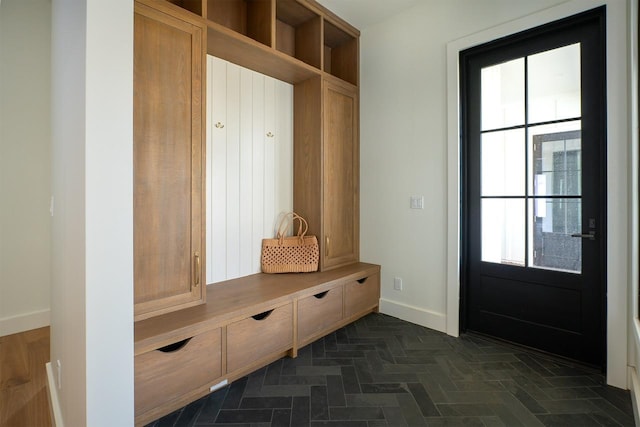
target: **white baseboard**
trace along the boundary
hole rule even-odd
[[[48,309],[5,318],[0,318],[0,336],[4,336],[22,332],[43,327],[50,325],[50,310]]]
[[[439,313],[408,305],[402,303],[381,298],[380,301],[380,312],[413,323],[435,330],[446,333],[446,315],[442,313]]]
[[[51,420],[54,427],[64,427],[58,394],[52,366],[50,362],[46,363],[47,381],[48,400],[49,400],[51,415]]]
[[[634,416],[635,420],[635,425],[640,425],[640,378],[638,377],[638,373],[634,367],[629,367],[629,375],[630,379],[629,383]]]

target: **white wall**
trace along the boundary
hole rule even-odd
[[[628,17],[629,16],[630,37],[629,56],[631,63],[629,68],[630,78],[630,92],[631,101],[629,110],[631,150],[630,160],[631,168],[630,179],[631,219],[629,223],[630,236],[636,236],[629,242],[630,252],[630,263],[631,267],[629,277],[631,285],[630,297],[628,301],[628,308],[629,312],[628,321],[630,339],[629,352],[630,378],[629,385],[632,391],[635,417],[638,418],[640,403],[640,380],[638,376],[638,370],[640,366],[640,321],[639,317],[640,309],[639,304],[640,266],[637,261],[639,257],[640,219],[640,195],[639,178],[640,148],[638,144],[640,139],[639,116],[640,107],[638,93],[639,88],[638,43],[639,30],[638,25],[638,16],[639,4],[638,0],[630,0]]]
[[[58,389],[59,405],[65,426],[125,426],[133,424],[133,279],[132,182],[133,0],[54,0],[52,11],[52,181],[55,208],[52,226],[51,357],[54,373],[59,360],[61,367]]]
[[[51,0],[4,0],[0,6],[0,238],[0,336],[49,325],[50,291],[50,218],[49,214],[50,186],[50,122]]]
[[[477,0],[469,1],[432,0],[420,2],[415,6],[378,24],[361,30],[361,259],[382,264],[381,311],[442,331],[446,331],[447,261],[447,152],[447,80],[446,45],[451,41],[562,2],[558,0]],[[425,210],[409,210],[410,195],[424,195]],[[393,277],[403,278],[404,290],[400,292],[393,289]]]
[[[524,0],[428,0],[361,31],[361,259],[382,265],[381,310],[385,313],[456,335],[458,326],[458,223],[457,140],[448,141],[450,128],[456,133],[455,125],[448,127],[448,111],[456,118],[457,100],[456,56],[448,63],[447,46],[454,41],[465,38],[473,39],[473,33],[494,31],[495,38],[509,34],[500,32],[515,20],[566,2],[557,0],[532,1]],[[608,115],[609,119],[608,178],[609,197],[608,202],[608,354],[607,381],[619,387],[626,387],[627,345],[627,311],[629,251],[628,237],[629,205],[627,160],[629,156],[627,113],[627,61],[626,0],[572,2],[563,10],[576,12],[608,3]],[[557,12],[535,15],[519,22],[532,27],[565,16]],[[425,210],[409,210],[410,195],[425,195]],[[405,289],[401,292],[393,289],[393,277],[402,277]]]

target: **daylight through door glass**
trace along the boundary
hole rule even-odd
[[[571,236],[581,231],[582,162],[581,141],[580,44],[573,44],[483,68],[481,74],[481,199],[482,261],[512,265],[561,270],[579,273],[582,265],[581,239]]]

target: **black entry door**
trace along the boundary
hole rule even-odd
[[[463,330],[475,331],[599,366],[605,364],[605,338],[606,172],[605,11],[604,7],[464,51],[460,55],[461,79],[463,177],[462,272],[463,284],[461,316]]]

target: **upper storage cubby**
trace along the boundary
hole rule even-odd
[[[358,40],[360,32],[314,0],[153,0],[160,4],[171,4],[170,8],[180,15],[179,8],[200,16],[207,24],[207,53],[241,66],[292,84],[296,84],[327,73],[354,85],[358,86],[359,60]]]
[[[203,12],[202,9],[203,5],[202,0],[167,0],[171,3],[200,16],[203,16]]]
[[[352,84],[358,85],[358,40],[357,36],[350,34],[325,18],[324,23],[324,71]]]
[[[276,49],[300,60],[316,68],[321,69],[321,28],[322,22],[321,18],[318,14],[307,8],[295,0],[276,0]]]
[[[242,34],[267,46],[271,46],[272,34],[272,0],[206,0],[206,18],[238,33]],[[191,3],[191,1],[185,0],[181,0],[186,3]]]

